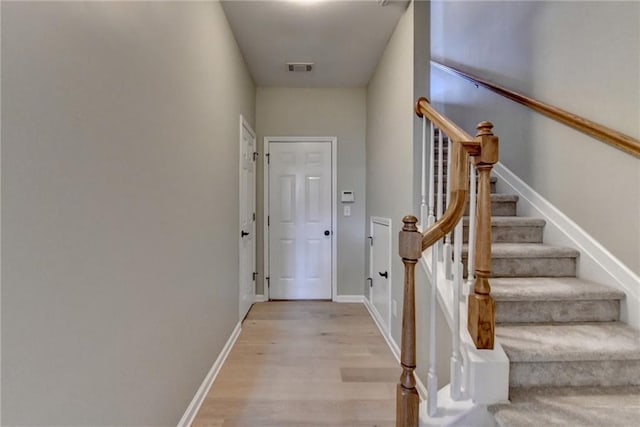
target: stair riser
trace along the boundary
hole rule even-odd
[[[510,364],[510,387],[557,386],[599,386],[603,387],[612,386],[640,385],[640,360],[608,360],[604,361],[582,361],[560,362],[515,362]]]
[[[491,216],[517,216],[517,202],[513,201],[491,201]],[[469,205],[468,203],[464,213],[465,217],[469,215]]]
[[[492,277],[572,277],[576,275],[576,258],[492,258]],[[466,252],[463,256],[464,271],[466,272],[467,264],[467,256]]]
[[[620,300],[579,300],[557,301],[498,301],[496,303],[496,323],[529,323],[552,322],[601,322],[618,321],[620,314]]]
[[[514,227],[500,227],[492,226],[491,231],[492,242],[497,243],[542,243],[543,235],[543,228],[536,226]],[[468,243],[468,238],[469,228],[465,225],[463,229],[464,243]]]
[[[491,182],[490,185],[490,193],[494,193],[495,194],[497,192],[496,187],[496,182]],[[446,188],[446,184],[447,180],[445,175],[443,182],[444,188]],[[436,184],[435,185],[437,189],[437,179],[435,180]]]

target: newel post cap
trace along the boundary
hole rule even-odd
[[[417,226],[418,219],[414,216],[412,215],[408,215],[404,217],[403,218],[402,220],[404,224],[402,231],[418,231]]]
[[[499,161],[498,148],[499,138],[493,134],[493,124],[488,121],[483,121],[477,124],[477,130],[476,139],[480,144],[480,155],[474,158],[474,162],[477,166],[486,165],[493,165]]]
[[[420,258],[422,250],[421,245],[422,239],[422,235],[418,230],[416,225],[418,221],[416,217],[412,215],[406,215],[403,219],[404,226],[399,233],[399,254],[405,263],[410,260],[414,262]]]
[[[477,130],[476,137],[487,136],[492,136],[494,135],[492,131],[493,127],[494,127],[493,123],[492,123],[488,121],[483,121],[479,123],[478,123],[476,128]]]

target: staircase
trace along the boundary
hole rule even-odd
[[[489,121],[478,122],[476,136],[472,137],[432,107],[427,99],[421,97],[414,108],[423,125],[421,195],[421,232],[416,226],[418,219],[411,215],[405,216],[399,238],[399,254],[404,265],[404,287],[401,365],[403,370],[397,390],[397,427],[414,427],[418,425],[418,396],[413,375],[416,364],[415,266],[426,249],[423,265],[430,280],[428,303],[428,367],[425,402],[421,407],[420,423],[426,426],[501,426],[505,427],[555,425],[578,426],[619,426],[636,425],[640,416],[640,332],[621,322],[621,306],[634,307],[637,301],[624,302],[625,294],[614,287],[577,278],[579,266],[598,262],[591,253],[580,263],[580,253],[575,248],[551,245],[544,242],[545,219],[518,216],[518,195],[496,194],[496,178],[491,177],[491,170],[498,161],[499,142]],[[438,345],[435,314],[439,305],[451,330],[450,383],[441,388],[438,382],[436,349]]]
[[[496,337],[503,347],[510,361],[509,392],[511,403],[494,405],[489,408],[500,427],[555,425],[580,426],[620,426],[635,425],[640,415],[640,333],[620,321],[620,303],[625,293],[604,284],[589,282],[575,277],[579,252],[572,248],[552,246],[544,243],[543,232],[545,221],[541,219],[517,216],[517,196],[493,193],[491,197],[492,259],[493,276],[491,280],[492,294],[496,302]],[[468,218],[464,218],[465,243],[468,235]],[[467,245],[463,249],[463,264],[467,261]]]

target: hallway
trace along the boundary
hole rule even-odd
[[[242,332],[207,396],[193,424],[194,427],[228,427],[232,426],[275,427],[327,426],[374,427],[393,426],[395,416],[395,387],[400,374],[400,368],[364,305],[327,302],[294,301],[288,302],[270,302],[254,304],[242,326]]]

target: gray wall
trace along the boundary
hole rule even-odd
[[[21,2],[2,2],[2,389],[2,425],[175,425],[238,321],[238,214],[237,210],[239,113],[254,123],[255,88],[218,2]]]
[[[342,203],[338,203],[337,248],[337,271],[338,295],[362,295],[365,281],[364,249],[365,231],[365,166],[366,90],[362,88],[326,88],[319,89],[259,87],[256,96],[257,136],[260,158],[258,165],[257,201],[258,211],[257,262],[259,274],[256,293],[263,294],[264,263],[263,242],[263,161],[263,140],[265,136],[337,136],[338,155],[337,176],[338,192],[345,190],[354,190],[356,203],[351,204],[352,211],[349,217],[342,216]]]
[[[640,139],[640,2],[480,2],[432,2],[432,56],[454,63],[496,82]],[[640,273],[640,161],[631,156],[460,79],[433,68],[432,73],[432,93],[434,102],[442,106],[446,114],[469,131],[481,120],[492,120],[500,140],[500,158],[504,164],[584,229],[636,273]]]
[[[414,113],[414,102],[420,96],[427,96],[428,71],[426,65],[428,39],[428,4],[424,2],[412,2],[400,20],[384,52],[367,89],[367,140],[366,145],[367,169],[367,224],[373,215],[392,219],[392,297],[398,304],[398,317],[392,316],[391,333],[392,339],[399,344],[401,339],[404,267],[398,254],[398,233],[402,226],[402,218],[409,213],[418,216],[420,187],[419,181],[414,178],[419,175],[420,157],[421,125]],[[430,292],[430,284],[420,265],[418,267],[416,283],[418,375],[426,381],[428,344],[428,296]],[[442,385],[448,382],[449,333],[441,312],[438,312],[438,333],[442,344],[437,348],[439,362],[438,373]]]

